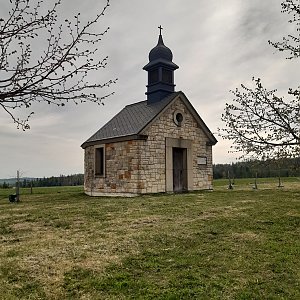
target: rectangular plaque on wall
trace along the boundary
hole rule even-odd
[[[198,158],[197,156],[197,164],[200,165],[207,165],[207,157],[203,156],[199,156]]]

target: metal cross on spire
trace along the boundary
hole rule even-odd
[[[163,29],[161,25],[158,27],[160,31],[160,36],[161,34]]]

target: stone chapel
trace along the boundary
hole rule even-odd
[[[143,69],[148,72],[147,100],[128,105],[80,146],[84,149],[84,187],[85,193],[91,196],[133,196],[148,193],[181,192],[211,189],[213,176],[212,165],[212,146],[218,142],[183,92],[175,92],[174,71],[179,68],[173,61],[173,55],[170,49],[164,45],[163,38],[160,30],[158,44],[149,52],[149,63],[145,65]]]

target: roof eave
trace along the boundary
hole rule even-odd
[[[149,71],[148,70],[159,65],[164,65],[162,66],[168,67],[175,70],[179,68],[179,66],[172,62],[164,59],[157,59],[155,60],[150,62],[146,65],[143,68],[143,70]]]
[[[132,134],[134,135],[130,135],[114,137],[103,139],[96,140],[87,142],[84,142],[80,147],[84,149],[90,146],[101,144],[105,144],[119,142],[127,141],[132,140],[145,140],[149,137],[147,135],[137,134]]]
[[[190,111],[196,120],[201,129],[205,132],[206,135],[209,140],[209,144],[211,145],[215,145],[218,141],[217,140],[206,124],[202,119],[196,110],[190,102],[186,96],[181,90],[180,93],[181,94],[182,94],[184,101],[185,99],[186,104],[190,109]]]

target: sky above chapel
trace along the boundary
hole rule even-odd
[[[157,27],[162,24],[164,43],[173,51],[173,61],[180,67],[175,72],[176,91],[182,90],[219,141],[213,150],[214,163],[223,163],[235,161],[236,154],[228,153],[230,144],[217,135],[217,128],[222,127],[221,116],[226,102],[231,102],[232,96],[229,91],[238,87],[243,83],[252,86],[252,77],[260,77],[267,89],[278,89],[278,96],[284,96],[289,87],[296,88],[300,83],[299,61],[285,59],[285,55],[277,52],[268,44],[268,40],[276,41],[289,32],[293,33],[293,28],[288,22],[288,16],[281,13],[281,0],[163,0],[127,0],[111,0],[111,7],[96,27],[95,31],[103,31],[108,25],[110,29],[101,44],[99,55],[110,57],[107,68],[94,74],[92,80],[98,79],[102,82],[112,79],[118,78],[118,82],[110,90],[116,93],[107,99],[103,107],[91,104],[77,105],[68,104],[62,109],[41,104],[34,106],[35,114],[30,121],[31,129],[25,132],[17,129],[8,115],[0,110],[0,179],[14,176],[17,169],[21,170],[22,174],[29,177],[54,176],[61,174],[83,173],[83,151],[79,146],[126,105],[146,99],[145,95],[147,79],[147,73],[141,69],[148,63],[148,53],[157,43],[159,31]],[[82,22],[92,18],[96,12],[101,11],[104,4],[104,0],[63,0],[60,10],[61,18],[69,18],[77,12],[81,12]],[[0,17],[5,17],[3,13],[9,5],[8,0],[0,0]]]

